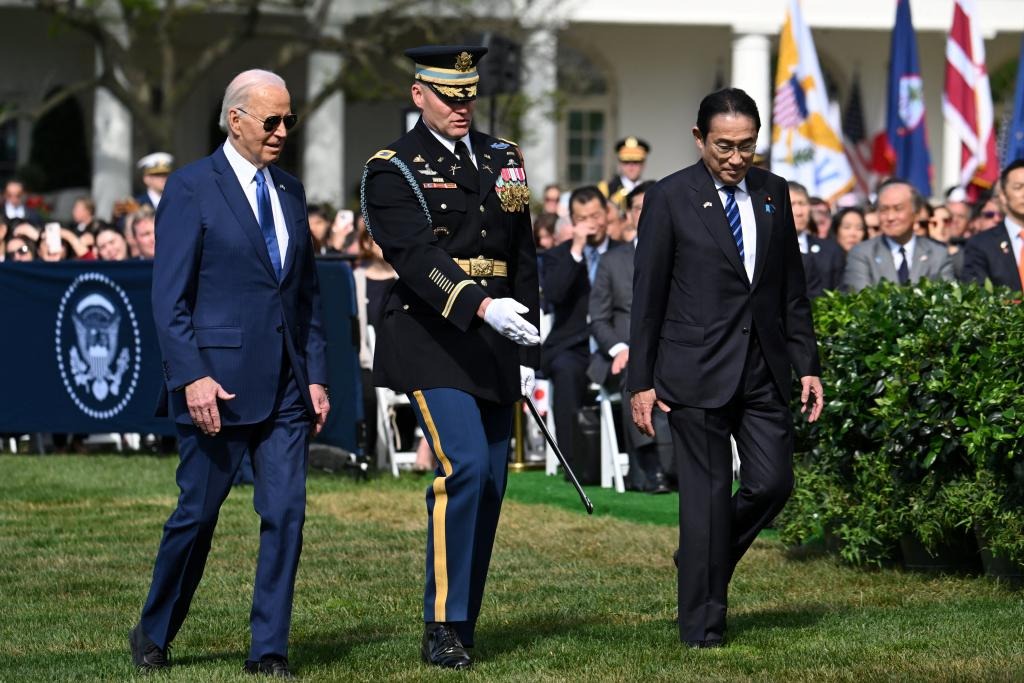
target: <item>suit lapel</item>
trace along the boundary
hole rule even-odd
[[[884,237],[879,237],[874,250],[874,257],[877,268],[878,267],[881,278],[893,282],[899,282],[899,278],[888,243]]]
[[[286,229],[289,236],[288,246],[285,255],[281,279],[282,283],[290,271],[294,262],[296,250],[298,245],[297,240],[303,237],[297,233],[297,209],[292,192],[288,189],[288,185],[282,181],[278,174],[278,169],[272,165],[269,170],[275,186],[281,207]]]
[[[773,221],[766,208],[769,203],[767,193],[763,185],[763,178],[755,174],[747,173],[746,182],[752,205],[756,226],[756,248],[754,272],[752,286],[758,282],[765,266],[772,230]]]
[[[494,153],[498,150],[490,148],[480,134],[472,131],[470,135],[473,143],[473,151],[476,157],[479,174],[479,197],[482,204],[487,194],[495,189],[495,184],[507,158],[503,153],[500,158]]]
[[[226,159],[222,148],[218,148],[212,156],[213,167],[217,174],[216,182],[228,206],[236,218],[243,231],[250,240],[258,258],[263,264],[271,276],[276,280],[277,276],[270,259],[262,231],[235,173]]]
[[[692,193],[690,199],[695,211],[726,258],[740,277],[749,285],[749,281],[730,228],[719,193],[711,176],[701,161],[690,169],[693,169],[690,180]]]
[[[914,257],[909,270],[910,280],[913,283],[924,277],[928,276],[931,272],[930,262],[932,255],[930,245],[922,238],[917,238],[916,240]]]
[[[1007,282],[1013,282],[1015,278],[1019,280],[1020,273],[1010,237],[1009,231],[1004,221],[992,230],[998,231],[998,236],[999,244],[996,246],[1000,253],[992,255],[999,271],[1001,271],[995,274]]]

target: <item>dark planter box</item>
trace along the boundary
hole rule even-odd
[[[1024,564],[1018,563],[999,557],[993,556],[989,550],[985,540],[979,532],[975,530],[977,542],[980,550],[980,557],[986,576],[1004,581],[1016,588],[1024,587]]]
[[[934,554],[930,553],[920,541],[912,535],[906,534],[899,539],[903,566],[906,570],[934,573],[980,574],[982,569],[978,548],[973,534],[966,533],[953,539],[947,543],[935,549]]]

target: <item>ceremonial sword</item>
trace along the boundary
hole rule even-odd
[[[541,417],[531,398],[524,396],[523,399],[541,430],[547,442],[554,452],[556,457],[575,488],[588,514],[593,514],[593,504],[585,493],[573,471],[565,459],[558,446],[548,429],[545,422]]]

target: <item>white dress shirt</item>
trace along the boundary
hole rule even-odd
[[[1022,237],[1022,231],[1024,231],[1024,226],[1017,223],[1010,216],[1006,216],[1004,220],[1007,231],[1009,235],[1011,249],[1019,269],[1021,262],[1021,252],[1024,247],[1024,237]]]
[[[269,193],[275,229],[281,260],[282,274],[285,268],[285,258],[289,241],[289,236],[277,189],[267,168],[259,169],[239,153],[229,138],[223,145],[225,155],[240,184],[258,223],[259,217],[257,202],[257,187],[255,177],[257,170],[263,173]]]
[[[25,216],[25,209],[24,205],[14,206],[8,202],[5,202],[5,213],[10,218],[19,218],[23,219]]]
[[[439,134],[428,126],[427,128],[434,136],[448,151],[454,155],[456,142],[455,140],[451,140]],[[474,167],[477,167],[475,155],[470,139],[469,132],[461,138],[469,152],[470,160]]]
[[[162,195],[155,192],[151,189],[147,188],[146,193],[154,209],[157,209],[161,199]]]
[[[750,281],[752,281],[756,260],[756,250],[757,242],[756,223],[753,205],[744,179],[736,185],[734,196],[740,215],[744,252],[744,267]],[[724,210],[727,194],[724,189],[725,183],[716,178],[714,181]]]
[[[904,245],[901,245],[897,242],[887,237],[883,239],[890,250],[893,260],[894,267],[898,273],[903,258],[899,251],[901,247],[904,249],[906,256],[907,269],[909,274],[913,261],[913,257],[916,244],[916,235],[912,235],[910,240]]]

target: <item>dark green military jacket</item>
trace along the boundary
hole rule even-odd
[[[536,255],[529,212],[529,195],[521,152],[515,144],[474,131],[469,134],[477,164],[458,160],[427,128],[421,119],[412,130],[372,157],[366,164],[361,185],[361,205],[369,230],[400,277],[389,293],[377,334],[373,368],[375,384],[401,392],[446,387],[459,389],[486,400],[509,404],[520,398],[519,365],[539,366],[539,347],[521,348],[493,330],[475,314],[484,298],[512,297],[530,309],[524,317],[538,326],[539,297]]]

